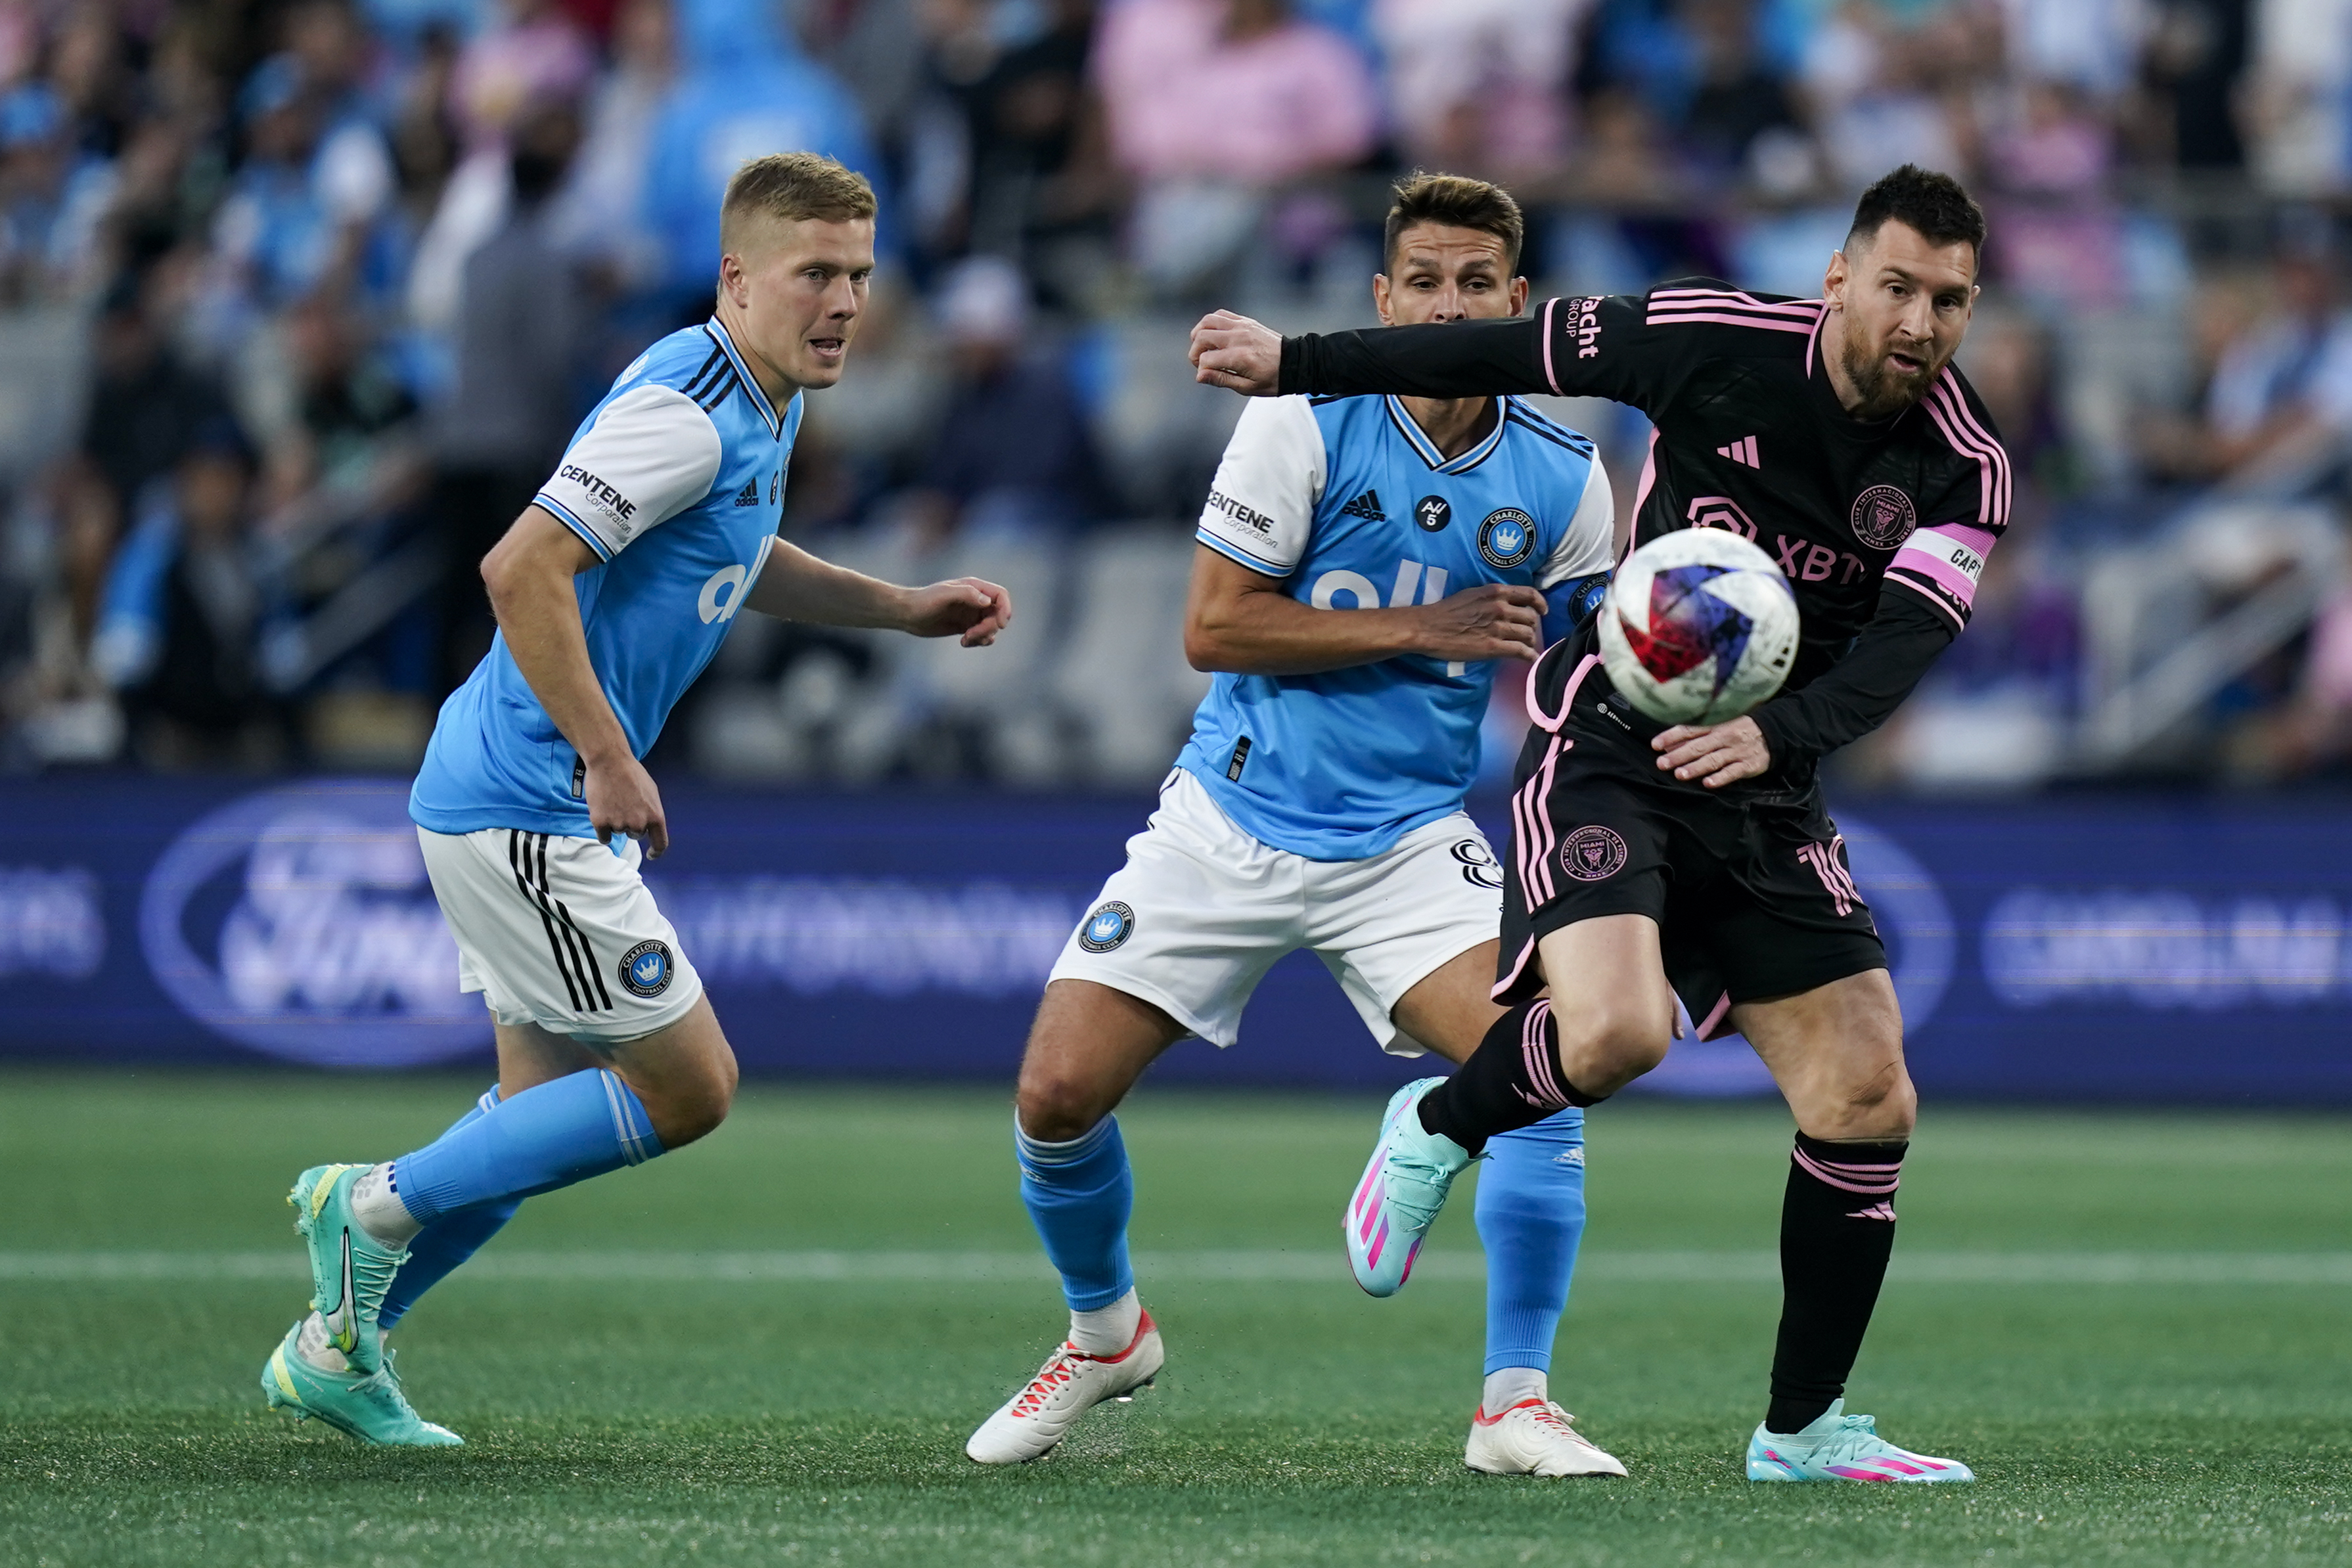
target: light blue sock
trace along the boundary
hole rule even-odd
[[[393,1186],[404,1207],[424,1227],[476,1205],[549,1192],[664,1153],[640,1100],[618,1075],[606,1070],[575,1072],[504,1099],[494,1113],[460,1123],[431,1145],[394,1161]]]
[[[1016,1153],[1022,1172],[1021,1195],[1050,1259],[1062,1276],[1066,1304],[1074,1311],[1093,1311],[1115,1303],[1134,1287],[1126,1234],[1134,1197],[1131,1172],[1115,1116],[1108,1116],[1076,1140],[1055,1144],[1032,1138],[1015,1124]]]
[[[422,1294],[467,1260],[508,1223],[523,1201],[520,1197],[491,1201],[452,1213],[422,1229],[409,1243],[409,1259],[400,1266],[380,1311],[380,1330],[389,1333]],[[500,1098],[495,1084],[443,1134],[445,1138],[497,1108]]]
[[[1488,1263],[1486,1374],[1521,1366],[1549,1373],[1557,1330],[1569,1297],[1572,1272],[1585,1221],[1582,1110],[1570,1107],[1535,1124],[1489,1138],[1478,1182],[1475,1219]]]

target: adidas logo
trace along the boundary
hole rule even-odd
[[[1387,521],[1376,490],[1369,488],[1341,507],[1342,515],[1374,521]]]
[[[1739,441],[1716,449],[1718,455],[1749,467],[1758,469],[1761,466],[1755,436],[1751,435]]]
[[[735,497],[734,505],[738,507],[758,506],[761,499],[760,482],[755,478],[748,481]]]

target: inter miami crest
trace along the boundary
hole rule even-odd
[[[1875,486],[1865,490],[1854,500],[1850,515],[1850,527],[1859,541],[1874,549],[1893,549],[1901,545],[1916,528],[1916,511],[1909,496],[1895,486]]]
[[[1569,875],[1581,882],[1599,882],[1615,874],[1626,862],[1629,849],[1623,838],[1607,826],[1590,824],[1579,827],[1568,835],[1561,849],[1562,866]]]

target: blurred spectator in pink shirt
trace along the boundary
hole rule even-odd
[[[1354,164],[1372,150],[1379,133],[1379,106],[1371,76],[1361,56],[1338,32],[1292,17],[1284,0],[1129,0],[1102,16],[1093,60],[1113,158],[1141,186],[1131,239],[1137,262],[1149,278],[1173,288],[1203,277],[1238,252],[1258,225],[1266,187]]]

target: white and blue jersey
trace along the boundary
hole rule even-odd
[[[716,320],[667,336],[628,367],[583,423],[535,503],[576,532],[601,561],[574,579],[591,664],[635,756],[649,750],[676,702],[712,658],[765,563],[780,521],[785,470],[803,411],[797,393],[780,413],[771,403],[724,328]],[[592,837],[582,763],[525,682],[501,634],[466,683],[444,703],[411,798],[411,819],[436,833],[460,834],[497,828]]]
[[[1225,452],[1197,532],[1199,541],[1255,571],[1285,580],[1292,598],[1325,610],[1423,605],[1484,584],[1520,584],[1548,591],[1610,570],[1614,502],[1591,442],[1505,396],[1489,435],[1448,461],[1394,397],[1251,400]],[[1457,811],[1478,768],[1480,723],[1489,698],[1494,667],[1400,655],[1370,664],[1305,675],[1218,674],[1195,716],[1195,729],[1178,759],[1234,822],[1264,843],[1315,860],[1349,861],[1381,855],[1413,829]]]

